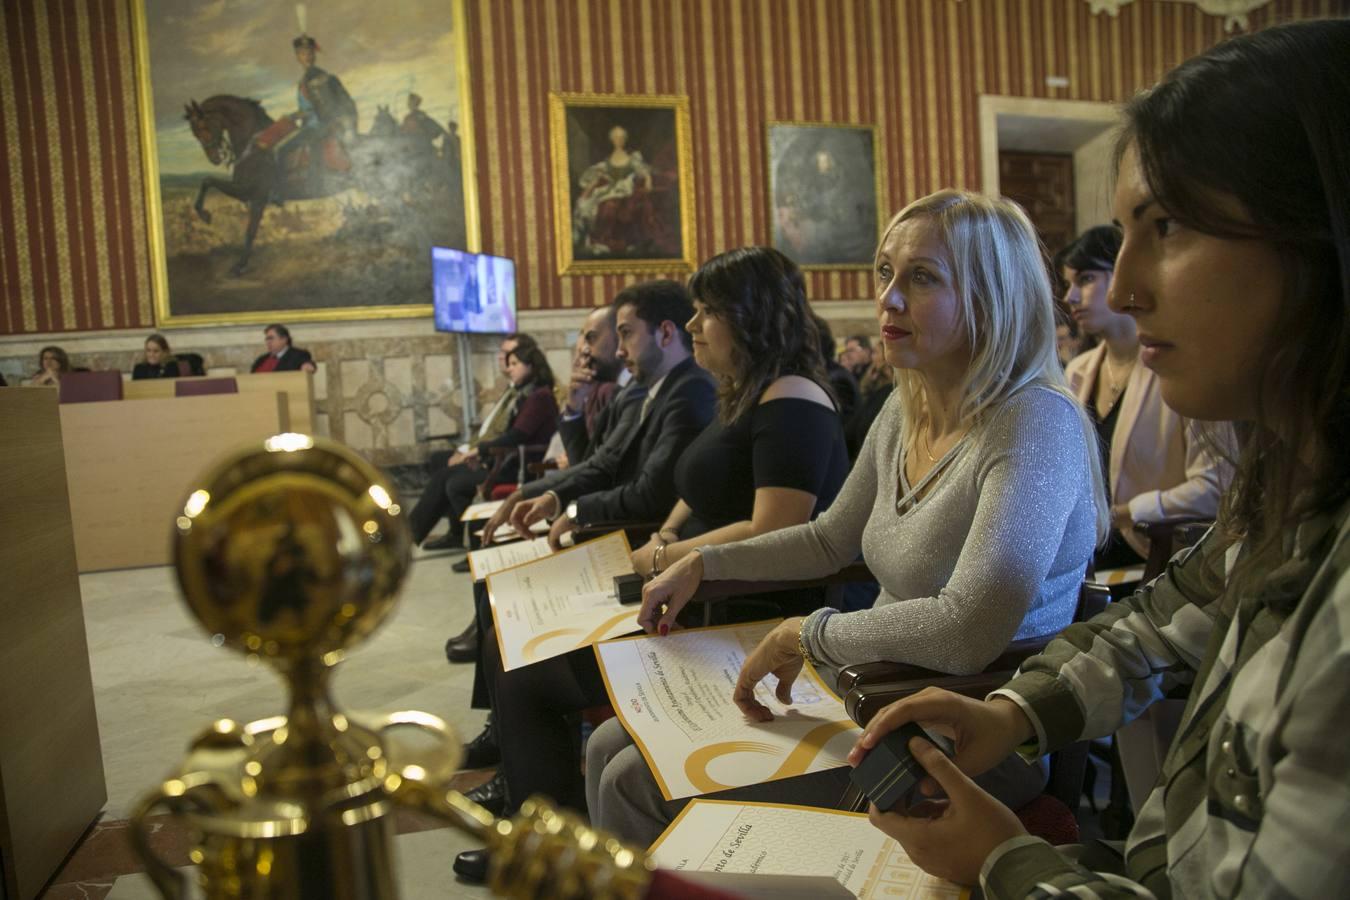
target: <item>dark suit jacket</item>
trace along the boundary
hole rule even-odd
[[[677,499],[674,472],[679,455],[713,419],[716,404],[714,380],[689,358],[669,371],[645,418],[627,432],[622,441],[598,449],[582,467],[566,470],[571,474],[552,488],[564,505],[576,500],[579,520],[583,524],[601,521],[650,521],[667,515]]]
[[[600,384],[588,399],[582,413],[573,415],[564,414],[558,421],[558,430],[569,464],[575,466],[585,462],[604,440],[615,418],[611,411],[622,390],[614,381]]]
[[[305,363],[313,361],[311,354],[306,350],[294,347],[290,347],[286,353],[281,357],[274,371],[291,371],[300,370]],[[267,358],[268,354],[264,353],[255,360],[250,371],[257,372],[259,367]]]
[[[532,499],[556,488],[560,483],[569,479],[585,464],[596,458],[618,460],[627,444],[627,438],[632,429],[638,424],[641,408],[647,392],[646,388],[633,381],[619,391],[608,406],[598,414],[588,457],[583,460],[573,462],[568,468],[550,471],[542,478],[525,484],[521,489],[524,499]]]

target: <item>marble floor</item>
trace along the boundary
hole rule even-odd
[[[108,797],[102,818],[81,843],[48,889],[47,898],[128,899],[158,897],[130,854],[123,823],[139,797],[168,775],[182,756],[189,740],[217,717],[248,721],[284,712],[282,684],[270,669],[214,646],[181,602],[172,570],[167,567],[86,574],[81,581]],[[465,739],[476,735],[485,713],[468,708],[473,666],[449,666],[442,651],[446,638],[461,631],[473,615],[469,577],[452,573],[449,565],[460,555],[424,554],[415,560],[397,608],[384,625],[339,668],[333,683],[334,700],[343,711],[355,714],[418,708],[441,717]],[[486,897],[486,890],[458,883],[449,867],[455,853],[474,845],[470,839],[411,816],[399,818],[396,846],[405,898]],[[184,836],[166,823],[158,840],[163,855],[173,864],[187,864]],[[488,773],[457,775],[462,790],[481,782]]]

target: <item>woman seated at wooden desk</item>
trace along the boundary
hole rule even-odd
[[[68,355],[64,349],[58,346],[46,346],[40,352],[40,363],[38,371],[23,383],[28,386],[59,386],[60,379],[63,375],[72,371]]]
[[[877,310],[885,360],[896,368],[896,389],[870,431],[855,466],[834,504],[814,521],[739,543],[698,548],[646,586],[640,622],[649,632],[665,632],[703,579],[795,580],[825,576],[864,555],[883,588],[873,609],[844,613],[828,608],[785,620],[748,657],[734,690],[733,700],[748,715],[763,720],[771,715],[753,696],[755,685],[771,672],[779,678],[778,696],[786,701],[806,655],[823,668],[887,659],[956,674],[979,672],[1014,640],[1052,634],[1070,622],[1094,545],[1107,529],[1107,511],[1094,430],[1067,386],[1057,358],[1051,286],[1032,225],[1016,204],[949,189],[918,200],[891,220],[875,256]],[[592,822],[638,844],[655,839],[683,804],[665,801],[642,756],[618,720],[610,720],[593,734],[587,753],[587,788]],[[848,778],[842,769],[726,792],[721,796],[828,806],[838,802]],[[987,787],[1014,809],[1041,793],[1045,771],[1011,758],[985,778]]]
[[[135,364],[132,375],[133,380],[180,377],[179,362],[172,356],[167,339],[159,334],[152,334],[144,342],[145,355],[143,361]]]

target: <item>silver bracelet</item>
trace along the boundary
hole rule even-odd
[[[661,562],[668,544],[664,543],[660,543],[655,550],[653,554],[653,563],[652,574],[655,575],[660,573],[663,569]]]

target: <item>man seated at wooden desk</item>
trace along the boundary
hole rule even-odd
[[[273,324],[266,327],[264,333],[264,343],[268,351],[255,360],[250,371],[254,373],[303,370],[309,373],[317,370],[311,354],[307,351],[293,346],[289,330],[283,324]]]

